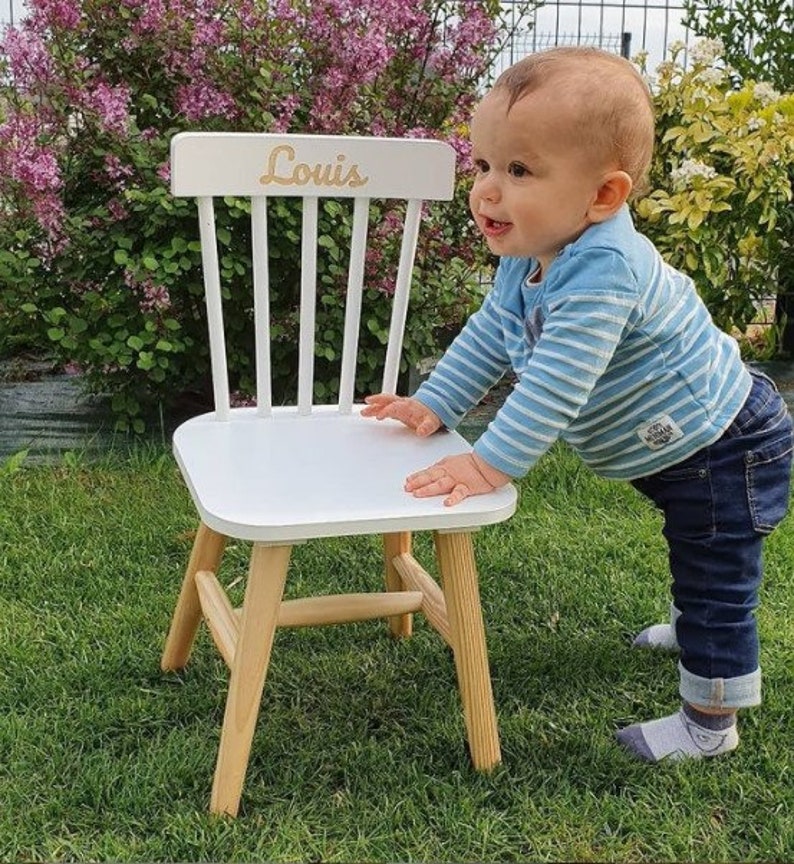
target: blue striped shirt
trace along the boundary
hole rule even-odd
[[[633,479],[668,468],[718,439],[739,411],[750,390],[751,378],[741,359],[736,341],[715,327],[690,278],[666,264],[648,239],[636,231],[626,206],[614,218],[591,227],[561,251],[538,284],[528,280],[538,264],[532,259],[502,258],[493,288],[415,396],[452,429],[511,367],[518,381],[491,423],[474,445],[475,452],[491,465],[513,477],[521,477],[558,438],[567,441],[593,471],[607,478]]]

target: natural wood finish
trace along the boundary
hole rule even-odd
[[[481,609],[476,568],[471,535],[467,532],[453,533],[434,532],[435,547],[446,601],[457,673],[472,760],[476,770],[488,771],[501,762],[497,723],[488,664],[484,626]]]
[[[452,646],[452,640],[444,595],[440,587],[435,581],[410,554],[405,553],[393,559],[393,565],[400,575],[403,583],[407,589],[421,592],[423,598],[421,610],[425,615],[429,622],[438,632],[448,645]]]
[[[202,570],[217,572],[228,538],[200,522],[180,592],[172,618],[161,661],[161,668],[165,671],[179,670],[187,664],[195,637],[202,618],[202,612],[195,581],[195,574]]]
[[[237,618],[225,592],[213,572],[202,570],[197,573],[195,578],[201,606],[206,623],[214,641],[226,664],[231,668],[233,663],[234,656],[239,633],[239,624]]]
[[[413,592],[348,594],[311,597],[283,601],[280,608],[277,622],[279,627],[311,626],[354,622],[392,616],[401,616],[419,610],[422,604],[422,594]]]
[[[255,543],[252,552],[239,636],[232,669],[210,805],[211,813],[237,815],[238,808],[272,648],[278,613],[290,558],[291,546],[268,546]]]
[[[385,584],[387,591],[395,592],[403,590],[404,586],[399,574],[394,566],[394,559],[398,556],[404,554],[410,554],[412,547],[412,536],[410,532],[397,532],[399,533],[383,534],[384,559],[385,563]],[[406,614],[389,618],[389,628],[391,635],[397,638],[407,638],[412,635],[413,627],[412,615]]]

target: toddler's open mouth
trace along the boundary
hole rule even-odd
[[[498,236],[502,234],[511,227],[511,223],[484,217],[482,220],[482,231],[488,236]]]

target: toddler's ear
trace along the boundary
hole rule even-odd
[[[633,187],[632,179],[625,171],[611,171],[604,177],[600,186],[587,214],[590,220],[595,223],[604,221],[614,215],[623,205],[627,200]]]

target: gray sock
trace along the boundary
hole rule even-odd
[[[671,652],[676,652],[680,650],[676,635],[676,622],[681,613],[672,603],[670,609],[670,623],[653,625],[642,630],[636,637],[632,643],[633,647],[647,648]]]
[[[637,635],[632,643],[633,647],[646,648],[671,652],[677,652],[679,648],[674,630],[669,624],[658,624],[646,628]]]
[[[645,761],[658,762],[664,759],[678,760],[714,756],[731,751],[737,747],[739,739],[737,730],[735,713],[718,715],[706,714],[698,711],[685,702],[680,710],[674,714],[660,719],[632,725],[616,732],[617,741],[633,755]]]

